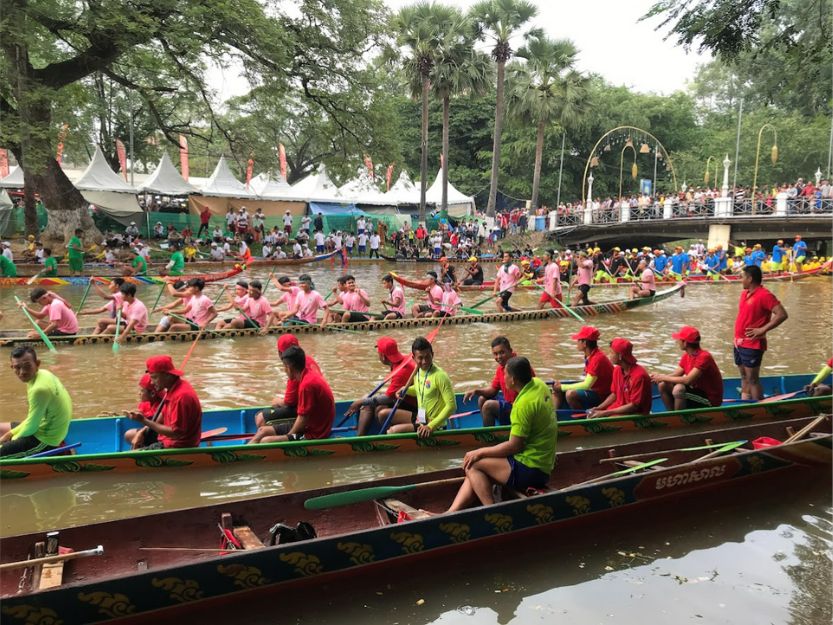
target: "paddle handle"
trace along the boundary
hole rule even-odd
[[[832,415],[826,414],[822,414],[817,417],[811,422],[803,428],[785,440],[783,444],[794,442],[802,438],[813,429],[826,419],[827,419]]]
[[[320,510],[385,498],[399,493],[430,486],[440,486],[448,484],[456,484],[462,482],[464,478],[459,477],[436,480],[422,483],[397,486],[380,486],[329,494],[307,499],[304,503],[304,508],[308,510]]]
[[[51,563],[62,562],[69,560],[86,557],[104,555],[104,549],[101,544],[95,548],[82,551],[59,554],[15,562],[0,564],[0,570],[10,570],[33,567]]]
[[[60,454],[66,451],[80,447],[82,444],[82,442],[79,442],[59,447],[34,454],[27,457],[30,458],[39,458],[52,456]]]
[[[419,368],[415,367],[407,382],[403,387],[404,393],[400,392],[396,400],[387,417],[380,430],[381,433],[386,433],[391,421],[407,390],[410,386]]]
[[[29,312],[25,307],[21,307],[21,309],[33,327],[37,332],[49,351],[53,352],[57,351],[54,345],[42,329],[32,317]],[[21,301],[18,296],[15,296],[15,300],[18,305]]]

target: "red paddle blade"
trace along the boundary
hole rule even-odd
[[[214,429],[208,430],[201,433],[200,439],[203,440],[221,435],[225,433],[229,429],[226,427],[220,427]]]

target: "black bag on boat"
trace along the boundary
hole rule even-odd
[[[307,522],[301,521],[294,528],[281,522],[277,523],[270,529],[268,543],[271,546],[309,540],[317,537],[314,527]]]

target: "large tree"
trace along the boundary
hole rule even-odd
[[[490,178],[490,187],[487,205],[487,215],[494,217],[500,162],[501,137],[504,113],[505,67],[512,55],[510,39],[518,34],[523,28],[537,13],[536,7],[526,0],[482,0],[472,7],[471,14],[477,25],[482,36],[491,40],[493,45],[491,54],[497,66],[495,115],[494,124],[492,164]],[[531,35],[540,34],[540,30],[529,31]]]
[[[382,37],[383,9],[379,0],[303,0],[299,13],[290,15],[256,0],[186,0],[172,3],[166,0],[138,0],[128,3],[108,0],[78,4],[70,0],[6,0],[0,27],[1,66],[0,109],[4,119],[0,133],[0,143],[10,148],[24,169],[27,188],[39,191],[51,213],[46,237],[61,239],[79,225],[90,233],[96,232],[84,209],[85,202],[54,160],[56,137],[52,116],[54,103],[62,90],[98,73],[131,91],[156,120],[162,134],[174,144],[178,134],[200,133],[190,122],[165,108],[166,97],[181,90],[189,91],[211,108],[212,95],[206,86],[205,71],[207,61],[218,64],[239,63],[254,82],[265,72],[340,119],[346,115],[332,95],[351,81],[355,68]],[[212,124],[200,127],[209,134],[218,127]]]

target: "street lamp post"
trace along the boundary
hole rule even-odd
[[[752,215],[756,214],[756,205],[755,197],[757,186],[757,178],[759,163],[759,158],[762,135],[763,131],[768,127],[772,130],[774,136],[774,140],[771,152],[772,165],[775,165],[778,156],[777,139],[777,131],[774,126],[768,123],[763,124],[759,130],[757,142],[755,165],[753,179],[753,184],[751,194],[753,204],[752,205]]]
[[[591,171],[591,173],[587,179],[588,186],[587,197],[588,195],[587,205],[587,209],[592,208],[592,189],[594,180],[593,176]]]
[[[822,173],[819,167],[815,173],[814,175],[815,177],[815,184],[817,188],[820,184]]]

